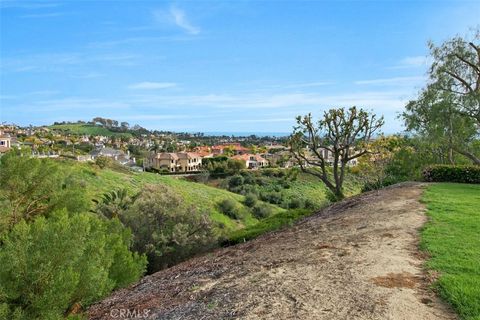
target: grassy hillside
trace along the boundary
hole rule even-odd
[[[229,178],[214,179],[208,182],[208,185],[214,186],[229,190],[236,193],[243,194],[253,193],[257,194],[260,198],[264,197],[264,200],[269,201],[285,208],[300,208],[302,207],[313,210],[317,210],[323,207],[329,203],[327,196],[328,190],[322,182],[316,177],[299,171],[295,174],[291,174],[291,170],[283,170],[284,176],[281,169],[276,169],[272,171],[268,170],[250,171],[243,172],[244,178],[243,182],[239,183],[232,187]],[[361,189],[361,185],[355,175],[351,174],[347,174],[344,185],[344,190],[346,197],[360,193]],[[296,201],[297,206],[290,206]],[[271,197],[271,200],[266,199]]]
[[[316,209],[323,207],[329,203],[329,202],[326,196],[327,192],[327,188],[325,186],[318,178],[300,171],[295,181],[292,181],[290,189],[284,189],[283,191],[289,199],[301,199],[305,201],[309,200],[314,204]],[[345,181],[344,186],[346,197],[360,193],[361,186],[352,175],[348,175]]]
[[[49,127],[50,129],[57,130],[67,133],[71,134],[86,135],[91,135],[112,136],[124,136],[129,137],[133,136],[129,133],[122,133],[110,131],[109,129],[97,125],[85,124],[62,124],[60,125],[53,125]]]
[[[430,254],[431,258],[427,263],[427,267],[441,274],[436,286],[443,298],[452,304],[463,319],[480,320],[480,194],[480,185],[455,184],[451,183],[442,183],[430,186],[425,193],[423,200],[426,202],[430,219],[422,232],[422,247]]]
[[[144,184],[163,184],[169,186],[176,192],[181,195],[187,204],[193,206],[199,210],[204,212],[208,212],[213,220],[223,225],[227,233],[247,226],[252,225],[258,222],[251,214],[243,204],[243,196],[224,190],[170,176],[163,176],[151,173],[128,173],[115,171],[108,169],[100,169],[88,164],[72,163],[74,162],[65,162],[65,167],[69,170],[73,170],[85,186],[90,197],[92,198],[99,198],[103,193],[121,188],[125,188],[132,193],[138,192]],[[225,199],[231,199],[240,207],[245,214],[245,218],[240,221],[229,218],[220,212],[218,208],[218,203]],[[283,209],[273,205],[269,205],[275,213],[283,212]]]

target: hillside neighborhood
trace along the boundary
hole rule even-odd
[[[41,127],[23,128],[13,125],[1,125],[0,130],[0,153],[4,153],[12,149],[17,149],[23,154],[38,158],[50,158],[67,157],[82,162],[89,161],[93,162],[103,157],[135,170],[150,171],[161,173],[197,173],[203,170],[209,159],[220,157],[240,162],[244,168],[253,170],[270,167],[290,168],[297,165],[285,144],[285,138],[273,138],[250,142],[249,137],[209,137],[209,141],[217,144],[201,145],[206,138],[192,135],[189,141],[174,134],[143,133],[138,135],[124,134],[116,135],[113,130],[110,136],[102,135],[90,135],[78,133],[69,133],[57,128],[45,126]],[[326,149],[322,149],[326,162],[331,165],[334,160],[332,152]],[[352,166],[357,165],[357,160],[352,160],[348,164]],[[103,125],[91,123],[95,127],[104,128]],[[78,122],[77,126],[82,126],[82,122]]]

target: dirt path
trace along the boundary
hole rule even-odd
[[[143,279],[131,288],[117,292],[109,298],[91,308],[89,314],[91,319],[122,319],[121,315],[148,314],[150,319],[349,319],[455,319],[453,313],[438,300],[428,288],[428,282],[422,270],[422,257],[417,250],[418,230],[426,220],[423,206],[419,201],[422,190],[419,184],[409,184],[362,195],[337,204],[289,229],[266,235],[245,244],[219,250],[205,256],[196,258]]]

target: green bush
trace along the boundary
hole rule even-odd
[[[272,208],[264,204],[257,204],[252,208],[252,212],[254,216],[258,219],[264,219],[268,217],[272,214],[273,211]]]
[[[238,186],[242,186],[244,183],[244,179],[242,175],[238,175],[238,174],[229,178],[228,182],[229,186],[229,188],[233,188]]]
[[[104,156],[100,156],[95,159],[95,163],[98,167],[102,169],[108,167],[112,165],[112,159]]]
[[[70,173],[63,170],[56,162],[49,159],[40,159],[24,157],[11,153],[0,158],[0,234],[9,230],[15,224],[23,219],[29,222],[40,216],[46,216],[53,211],[65,208],[71,213],[88,211],[89,203],[85,195],[85,188],[81,186],[81,181]]]
[[[256,195],[252,193],[250,193],[246,195],[244,200],[244,204],[249,207],[254,207],[258,200]]]
[[[364,183],[362,187],[361,192],[366,192],[374,190],[378,190],[402,181],[401,179],[393,177],[389,177],[381,180],[379,179],[372,181],[368,181]]]
[[[288,208],[293,209],[301,208],[305,207],[305,204],[303,200],[299,198],[293,198],[295,199],[290,199],[290,201],[288,203]]]
[[[430,182],[450,182],[465,183],[469,183],[480,184],[480,166],[466,166],[444,165],[431,165],[433,166],[426,167],[423,171],[423,177],[425,181]]]
[[[51,214],[49,218],[39,217],[33,222],[29,224],[22,220],[8,233],[4,235],[0,254],[0,309],[6,319],[60,319],[75,305],[86,306],[106,296],[114,289],[125,286],[134,281],[138,280],[145,270],[146,260],[144,256],[140,256],[129,251],[131,236],[130,231],[122,226],[118,220],[103,220],[92,214],[81,213],[69,216],[65,209]]]
[[[278,192],[269,192],[267,193],[262,193],[260,197],[262,201],[265,201],[274,204],[278,204],[282,203],[283,197],[282,193]]]
[[[218,203],[220,211],[227,216],[233,219],[241,219],[242,216],[240,211],[235,201],[231,199],[225,199]]]
[[[169,187],[164,185],[154,185],[146,184],[135,198],[134,202],[124,211],[120,213],[120,220],[133,231],[134,238],[133,247],[137,252],[146,253],[148,260],[148,273],[152,273],[175,264],[191,256],[207,250],[216,244],[216,238],[213,231],[213,226],[208,215],[184,204],[182,198],[173,190]]]

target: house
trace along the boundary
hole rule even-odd
[[[130,156],[129,152],[126,154],[121,150],[116,149],[107,147],[102,147],[104,148],[98,148],[91,152],[90,155],[92,160],[94,160],[99,157],[106,157],[116,161],[123,165],[127,165],[131,163],[135,163],[135,158],[130,158]]]
[[[199,171],[201,167],[202,163],[202,158],[199,154],[192,152],[188,152],[168,153],[165,152],[161,153],[157,153],[153,154],[145,160],[145,168],[153,168],[159,170],[167,170],[170,172],[192,172]]]
[[[191,152],[178,152],[180,153],[176,153],[178,160],[179,170],[183,172],[188,172],[201,170],[200,169],[202,163],[202,159],[199,154]]]
[[[145,168],[153,168],[159,170],[167,170],[170,172],[177,172],[179,165],[178,161],[179,161],[177,154],[173,153],[168,153],[164,152],[162,153],[156,153],[145,159]]]
[[[256,154],[246,154],[236,155],[230,158],[237,160],[244,161],[245,163],[246,168],[251,169],[255,169],[265,167],[267,167],[269,164],[268,160],[264,159],[260,155]]]
[[[274,153],[266,153],[261,156],[268,160],[270,165],[275,166],[286,168],[288,168],[293,167],[296,163],[295,164],[295,159],[293,158],[291,153],[287,150],[283,151],[279,151]]]
[[[10,150],[12,146],[12,144],[11,146],[12,140],[9,134],[4,134],[4,133],[0,131],[0,153],[4,153]]]
[[[224,154],[225,150],[225,149],[230,150],[232,150],[234,155],[241,155],[249,153],[249,149],[244,147],[239,144],[241,143],[229,143],[231,144],[216,145],[211,147],[211,150],[214,155],[219,155]]]

